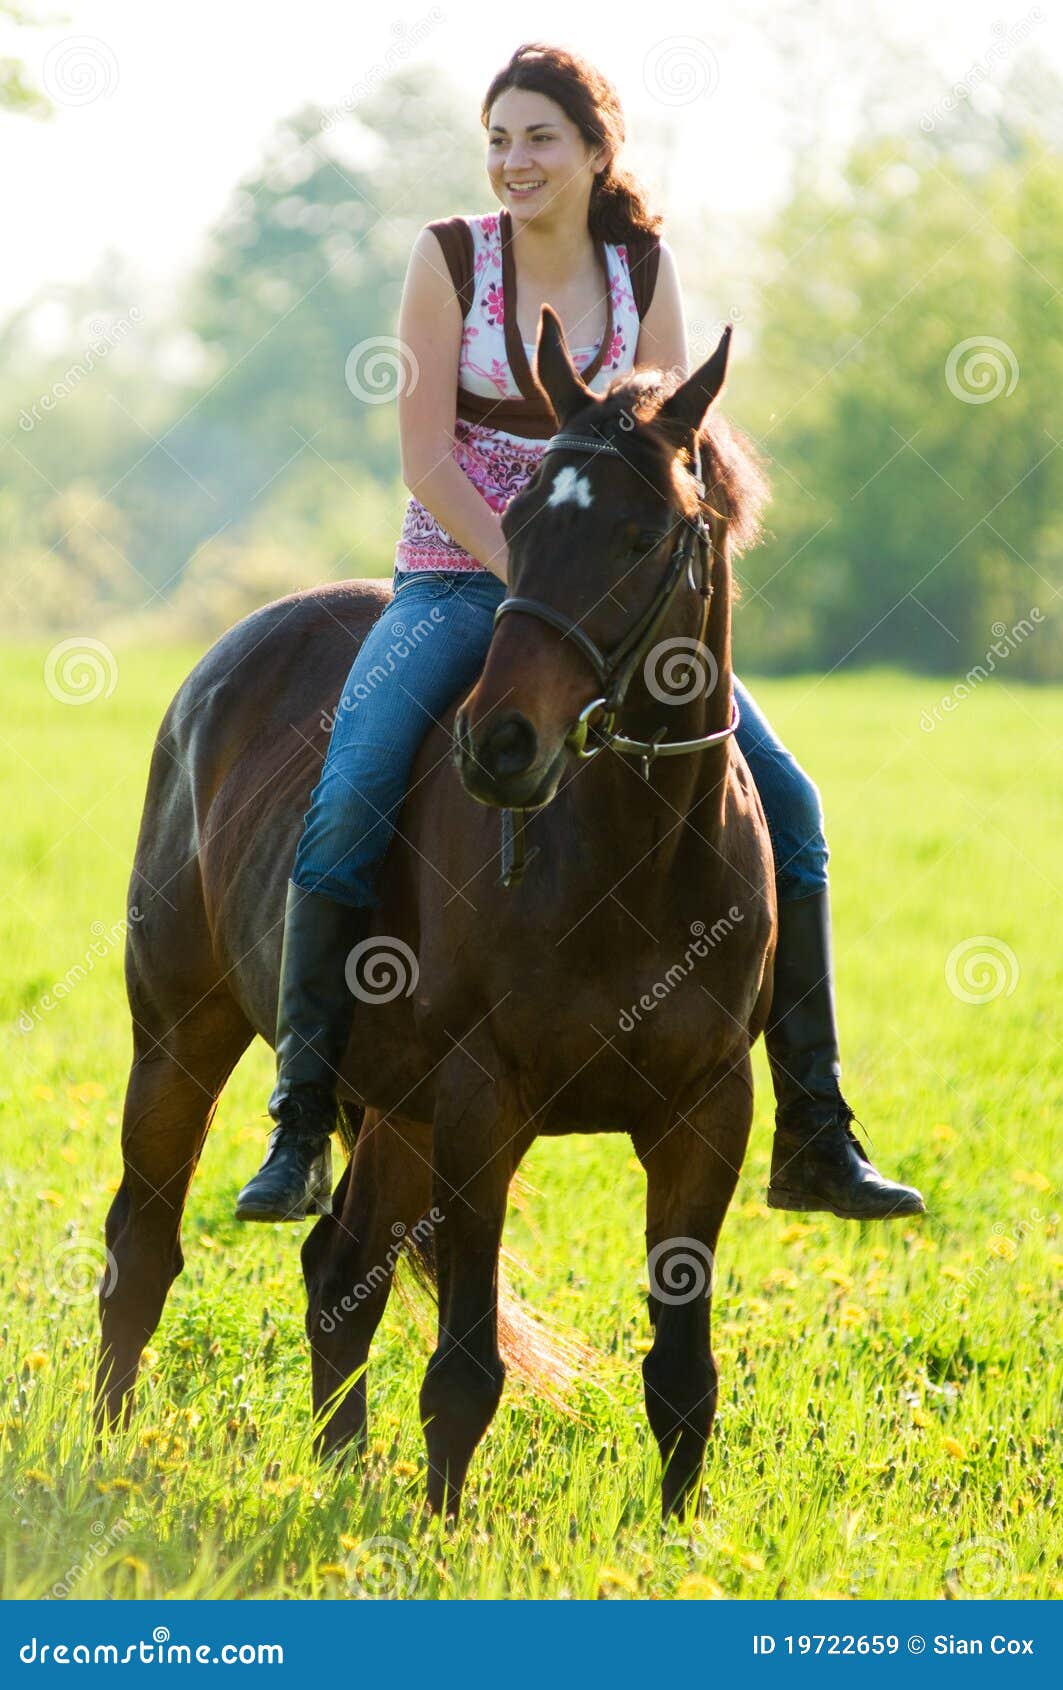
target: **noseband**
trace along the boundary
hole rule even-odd
[[[682,531],[670,555],[665,577],[648,609],[610,652],[604,653],[575,620],[540,600],[521,596],[505,597],[495,611],[494,626],[504,614],[516,611],[534,617],[560,631],[577,646],[592,665],[603,691],[583,709],[564,739],[581,759],[589,759],[608,747],[619,753],[640,758],[645,778],[656,756],[692,753],[724,741],[735,733],[740,721],[737,703],[732,697],[731,720],[726,728],[689,740],[666,740],[664,728],[650,742],[628,738],[617,733],[615,723],[635,673],[643,662],[686,577],[689,586],[707,600],[712,600],[711,532],[699,509],[695,516],[681,515]],[[609,439],[560,431],[547,440],[544,457],[555,449],[628,459],[623,451]],[[700,501],[705,493],[701,472],[700,445],[695,445],[695,481]],[[604,712],[603,720],[591,728],[588,720],[598,709]],[[700,561],[702,582],[695,580],[695,557]],[[586,743],[593,732],[596,743]]]

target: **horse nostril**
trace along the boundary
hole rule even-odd
[[[537,737],[531,723],[520,714],[513,714],[491,730],[480,752],[480,761],[490,769],[496,777],[501,778],[522,774],[534,764],[537,748]]]

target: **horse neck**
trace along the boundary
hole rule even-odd
[[[593,781],[574,777],[572,791],[581,837],[586,843],[585,859],[595,874],[607,873],[612,883],[624,875],[626,884],[647,907],[661,897],[670,872],[690,838],[689,824],[711,842],[722,826],[724,794],[734,741],[729,738],[701,751],[654,760],[646,783],[637,758],[607,751],[595,758]],[[705,653],[716,662],[717,685],[681,705],[663,704],[649,693],[640,675],[620,715],[620,730],[625,736],[649,741],[662,727],[670,740],[693,739],[727,727],[732,706],[730,559],[725,530],[714,544],[713,593],[706,612],[703,601],[700,626],[692,632]],[[692,638],[691,623],[674,619],[662,629],[655,643],[666,646],[670,638]],[[597,840],[601,842],[602,861],[595,864]]]

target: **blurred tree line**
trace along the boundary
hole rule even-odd
[[[885,661],[926,670],[965,671],[983,655],[998,628],[1042,609],[1036,637],[1015,646],[1008,672],[1037,680],[1059,677],[1063,467],[1058,396],[1063,375],[1063,89],[1030,55],[1012,64],[995,105],[966,98],[897,134],[872,117],[837,169],[814,168],[815,147],[797,148],[787,200],[763,228],[704,218],[665,227],[682,267],[693,358],[706,356],[724,315],[737,315],[740,333],[725,409],[761,447],[773,489],[767,540],[739,563],[738,650],[751,671]],[[399,476],[395,405],[386,401],[392,336],[411,242],[426,219],[490,207],[476,117],[436,73],[405,68],[349,111],[304,109],[279,124],[259,168],[236,187],[193,276],[175,298],[137,305],[138,284],[117,255],[80,290],[46,290],[0,328],[0,386],[6,441],[0,465],[5,631],[210,638],[259,603],[321,580],[389,573],[407,494]]]

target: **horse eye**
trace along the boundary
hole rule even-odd
[[[649,555],[661,541],[661,535],[651,533],[643,533],[630,540],[624,548],[626,554],[633,558],[641,558]]]

